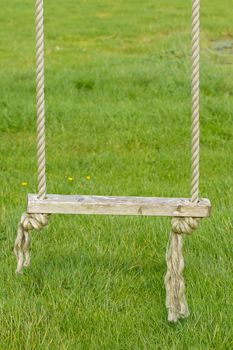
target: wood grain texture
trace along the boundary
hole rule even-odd
[[[189,198],[172,198],[150,197],[135,197],[131,196],[127,197],[103,196],[77,195],[57,195],[53,194],[47,195],[46,199],[38,199],[37,194],[28,194],[27,212],[30,213],[77,214],[89,214],[112,215],[130,215],[157,216],[204,217],[210,216],[211,205],[209,199],[202,199],[196,204],[191,203]]]

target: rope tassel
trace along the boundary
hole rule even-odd
[[[177,322],[181,318],[185,318],[189,316],[189,312],[185,294],[185,285],[183,276],[184,264],[184,260],[182,252],[182,247],[183,243],[181,234],[191,234],[198,226],[199,218],[172,218],[172,229],[170,235],[166,253],[167,272],[164,280],[166,289],[166,305],[168,312],[168,321],[173,322]]]
[[[178,319],[188,317],[189,313],[185,295],[185,286],[183,277],[184,261],[182,253],[182,236],[178,235],[171,231],[168,245],[166,255],[167,268],[167,272],[165,277],[166,295],[166,305],[168,312],[168,321],[173,322],[177,322]]]
[[[33,214],[23,213],[20,221],[18,225],[17,234],[14,249],[14,253],[17,259],[17,266],[16,273],[21,273],[24,266],[29,266],[30,262],[29,245],[30,247],[29,231],[33,229],[36,230],[40,230],[48,224],[48,220],[49,216],[48,214]]]

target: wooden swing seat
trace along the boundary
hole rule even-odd
[[[192,203],[190,198],[173,198],[151,197],[117,196],[106,196],[84,195],[62,195],[50,194],[46,195],[46,199],[39,199],[37,194],[28,194],[27,211],[28,213],[61,214],[89,214],[112,215],[133,215],[144,216],[197,217],[209,217],[211,206],[209,199],[201,199],[196,203]]]

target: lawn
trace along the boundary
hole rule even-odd
[[[53,215],[46,230],[32,233],[31,266],[21,275],[15,275],[16,260],[12,253],[18,220],[26,207],[26,193],[36,193],[35,69],[34,1],[0,0],[0,201],[1,286],[0,291],[0,350],[43,350],[47,349],[112,350],[233,350],[233,253],[232,244],[233,222],[233,14],[231,0],[207,0],[203,2],[201,14],[202,31],[201,40],[201,196],[210,198],[213,206],[211,219],[203,220],[197,232],[184,239],[185,271],[187,294],[191,315],[187,320],[171,326],[167,321],[163,280],[166,269],[164,258],[170,225],[170,218]],[[190,29],[191,1],[87,0],[45,1],[46,123],[48,193],[68,194],[133,195],[179,197],[188,197],[190,193]]]

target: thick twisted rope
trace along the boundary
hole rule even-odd
[[[200,8],[200,0],[193,0],[192,5],[192,60],[192,84],[191,88],[192,100],[192,143],[191,147],[192,159],[192,167],[191,190],[191,198],[192,202],[197,202],[199,194],[199,133],[200,135],[199,128],[199,70],[200,50],[199,46],[200,26],[199,16]]]
[[[176,234],[171,231],[167,248],[166,254],[167,268],[167,272],[165,276],[166,296],[166,305],[168,312],[168,321],[172,322],[176,322],[180,318],[186,318],[189,314],[188,306],[186,301],[185,292],[185,286],[183,277],[184,261],[182,253],[182,239],[181,235]]]
[[[36,35],[36,101],[37,123],[37,147],[38,169],[38,197],[42,199],[46,198],[46,184],[45,161],[45,113],[44,90],[44,40],[43,17],[43,0],[35,0],[35,13]],[[38,230],[42,229],[48,222],[49,215],[45,214],[32,214],[24,213],[21,218],[20,222],[18,226],[17,235],[15,243],[14,252],[17,258],[17,266],[16,273],[21,273],[23,266],[28,266],[30,262],[29,247],[30,240],[29,239],[29,231],[33,229]]]
[[[38,198],[44,199],[46,195],[46,184],[45,161],[45,113],[44,90],[44,40],[43,17],[43,0],[35,0],[35,11],[36,33],[36,100],[37,122],[37,147],[38,169]]]
[[[24,213],[22,216],[20,221],[18,225],[17,235],[14,248],[14,252],[16,256],[17,260],[17,267],[16,271],[17,273],[21,273],[23,268],[23,266],[29,266],[30,262],[29,246],[30,242],[29,235],[29,231],[33,229],[37,230],[41,230],[43,227],[47,225],[49,216],[48,214],[32,214]]]
[[[182,234],[191,234],[198,226],[200,219],[188,217],[184,218],[180,217],[174,217],[171,222],[172,227],[166,253],[167,272],[165,276],[166,298],[166,305],[168,312],[168,320],[171,322],[176,322],[180,318],[186,318],[189,314],[188,306],[186,301],[185,292],[185,285],[183,277],[184,261],[182,251]]]
[[[185,295],[185,285],[183,276],[184,262],[182,251],[182,234],[191,234],[198,226],[200,219],[189,217],[185,218],[179,217],[174,217],[171,222],[172,227],[166,253],[167,272],[165,277],[166,297],[166,306],[168,310],[168,320],[171,322],[175,322],[181,318],[187,317],[189,313]],[[197,203],[199,195],[199,61],[200,57],[199,52],[199,45],[200,25],[199,20],[200,4],[200,0],[192,0],[192,56],[191,60],[192,64],[192,71],[191,78],[192,82],[191,86],[192,106],[191,155],[191,167],[192,171],[191,182],[191,199],[192,203]]]

